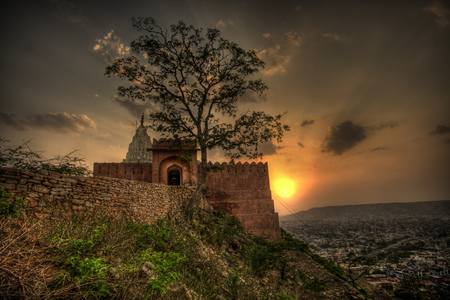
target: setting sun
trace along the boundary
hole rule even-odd
[[[294,195],[296,191],[296,185],[295,181],[292,180],[287,178],[279,178],[281,179],[276,179],[273,184],[273,191],[276,195],[284,198],[288,198]]]

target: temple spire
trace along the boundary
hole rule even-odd
[[[144,125],[144,114],[143,112],[140,122],[140,127],[136,128],[136,132],[133,138],[131,143],[129,144],[128,151],[125,158],[122,162],[129,163],[152,163],[152,152],[146,150],[152,147],[151,139],[147,132],[147,130]],[[136,124],[137,126],[137,119]]]

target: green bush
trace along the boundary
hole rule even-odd
[[[179,273],[173,270],[184,261],[185,257],[180,255],[179,253],[171,252],[152,252],[149,250],[147,250],[142,253],[140,258],[140,262],[146,262],[148,261],[152,263],[154,272],[156,277],[149,280],[147,284],[149,288],[148,294],[155,292],[160,292],[162,296],[166,293],[171,284],[179,280]]]
[[[348,280],[347,279],[344,274],[345,274],[344,270],[338,266],[337,266],[332,262],[331,261],[316,254],[311,254],[311,256],[313,259],[314,260],[321,265],[329,272],[344,280]]]
[[[67,175],[76,176],[84,176],[92,174],[88,166],[85,165],[85,159],[73,155],[77,150],[73,151],[68,154],[63,156],[59,155],[53,158],[46,159],[38,152],[33,151],[29,145],[30,141],[25,142],[19,146],[6,145],[9,141],[0,137],[0,167],[8,167],[35,171],[44,170],[56,172]]]
[[[214,212],[207,214],[200,215],[198,219],[193,223],[193,227],[202,237],[207,243],[218,246],[236,244],[238,240],[244,237],[244,229],[237,218],[229,216],[223,211],[214,211]]]
[[[0,189],[0,216],[9,216],[15,218],[17,218],[22,208],[22,206],[25,202],[26,201],[20,198],[14,200],[13,196],[15,196],[11,193],[9,193],[2,189]]]
[[[59,260],[62,270],[59,285],[64,285],[64,282],[73,280],[77,282],[89,280],[83,284],[90,292],[94,291],[101,296],[107,296],[111,294],[105,280],[108,271],[110,267],[104,258],[98,258],[91,254],[93,248],[96,242],[107,227],[105,224],[96,227],[87,239],[79,238],[68,238],[54,237],[53,241],[59,243],[61,248],[56,250],[62,254],[62,256]]]
[[[314,278],[305,280],[304,285],[306,289],[316,292],[321,292],[326,290],[327,286],[327,282],[319,279],[315,277]]]
[[[275,299],[278,300],[296,300],[297,298],[292,297],[285,293],[286,292],[281,292],[276,295],[275,294]]]

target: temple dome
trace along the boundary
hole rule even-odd
[[[144,115],[142,115],[141,122],[140,126],[136,130],[136,132],[133,138],[131,143],[129,145],[128,151],[126,155],[126,159],[123,160],[124,163],[152,163],[152,152],[147,150],[147,148],[152,148],[151,137],[147,134],[147,130],[144,125]]]

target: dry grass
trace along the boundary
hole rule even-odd
[[[51,285],[59,271],[59,268],[55,260],[54,246],[48,241],[44,228],[45,224],[44,220],[27,217],[24,213],[17,219],[5,217],[0,219],[0,289],[3,298],[18,299],[32,299],[39,298],[44,293],[52,297],[63,291],[58,291],[58,293],[48,293],[47,286]]]

